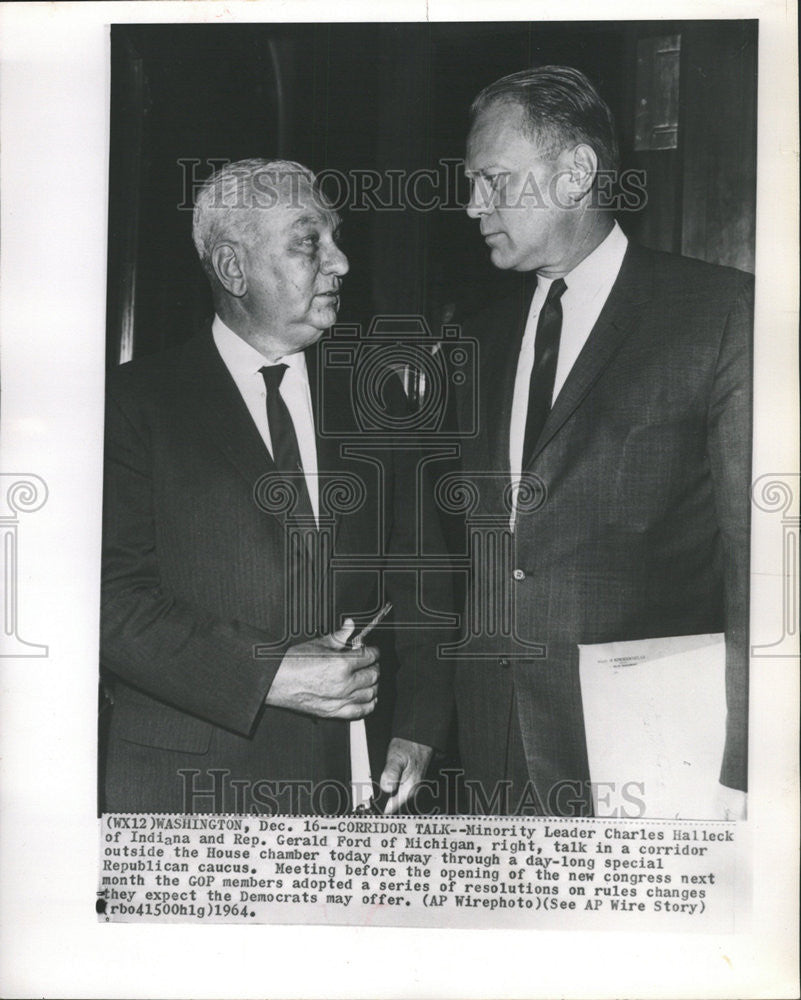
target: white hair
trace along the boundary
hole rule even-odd
[[[192,238],[204,270],[211,276],[213,272],[211,255],[215,247],[222,239],[235,235],[243,236],[256,220],[253,209],[274,207],[278,199],[278,187],[288,181],[292,186],[290,190],[296,194],[301,180],[314,187],[316,177],[310,169],[294,161],[251,158],[230,163],[213,174],[204,182],[196,198],[193,215]]]

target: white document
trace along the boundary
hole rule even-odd
[[[718,819],[715,803],[724,748],[726,713],[725,684],[725,647],[722,633],[579,646],[581,686],[593,798],[597,816],[699,819]]]

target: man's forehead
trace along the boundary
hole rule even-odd
[[[321,202],[317,201],[309,206],[298,206],[294,209],[290,209],[290,219],[289,224],[292,229],[300,230],[312,226],[324,226],[336,229],[340,223],[340,218],[337,212]]]
[[[466,165],[468,171],[479,171],[491,165],[493,161],[516,149],[535,146],[524,130],[524,110],[520,105],[509,102],[494,102],[480,112],[476,118],[468,135]]]
[[[302,183],[285,184],[275,189],[275,198],[263,206],[263,219],[267,225],[284,230],[301,230],[311,226],[337,228],[340,222],[339,214],[330,207],[309,182],[304,179]]]

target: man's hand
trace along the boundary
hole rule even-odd
[[[385,807],[384,814],[388,815],[397,812],[406,802],[424,775],[433,753],[433,748],[400,738],[392,738],[388,749],[386,764],[380,780],[380,788],[391,796]]]
[[[355,627],[349,618],[339,630],[328,635],[301,643],[289,648],[280,665],[265,700],[267,704],[321,717],[348,720],[363,718],[372,712],[376,704],[379,673],[377,648],[368,646],[355,650],[347,648],[347,642]]]
[[[747,793],[724,785],[718,784],[715,807],[716,805],[717,818],[721,820],[738,821],[746,819],[747,803]]]

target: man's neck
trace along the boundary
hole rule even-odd
[[[538,273],[545,277],[554,279],[568,274],[596,249],[608,236],[614,225],[614,218],[610,215],[605,213],[601,214],[596,213],[592,225],[578,228],[573,241],[559,263],[538,269]]]
[[[284,345],[278,343],[269,333],[254,328],[246,313],[234,307],[226,300],[215,302],[215,311],[224,324],[234,333],[256,350],[269,362],[273,362],[287,354]]]

